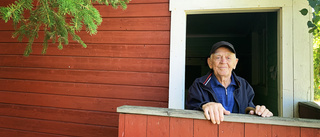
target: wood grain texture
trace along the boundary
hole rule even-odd
[[[46,69],[24,68],[14,68],[2,67],[0,70],[0,75],[2,78],[13,79],[36,80],[49,81],[72,82],[83,83],[111,84],[130,85],[145,86],[168,87],[168,74],[156,73],[129,72],[105,71],[80,70],[76,70],[54,69]]]
[[[156,87],[134,86],[117,85],[101,84],[76,83],[54,82],[41,81],[19,80],[0,79],[0,91],[11,91],[31,93],[53,94],[58,95],[69,95],[87,97],[112,98],[123,99],[144,100],[155,101],[168,102],[168,88]]]
[[[3,137],[67,137],[62,135],[57,135],[53,134],[43,133],[28,131],[16,130],[10,129],[0,128],[0,136]]]
[[[245,126],[245,137],[271,137],[272,130],[271,127],[273,126],[269,125],[261,124],[256,124],[246,123]]]
[[[176,118],[172,117],[170,119],[170,137],[192,137],[193,135],[193,119],[180,118]]]
[[[119,116],[119,120],[118,133],[118,137],[125,137],[125,114],[120,114]]]
[[[128,58],[108,58],[96,57],[92,58],[88,57],[75,57],[53,56],[55,57],[49,56],[35,56],[25,57],[16,55],[16,56],[9,55],[5,56],[6,55],[0,55],[0,66],[5,67],[24,67],[45,68],[68,69],[94,70],[120,71],[146,72],[165,73],[169,72],[169,59],[150,59]]]
[[[272,128],[272,136],[281,137],[300,137],[300,127],[296,127],[282,126],[277,126],[273,125]]]
[[[152,116],[147,116],[147,137],[169,137],[170,125],[169,121],[169,117]]]
[[[59,50],[55,44],[49,44],[47,52],[45,56],[66,56],[97,57],[110,57],[133,58],[154,58],[169,59],[169,45],[132,45],[112,44],[88,44],[88,48],[82,48],[82,46],[78,44],[73,44],[65,45],[63,50]],[[0,43],[0,54],[7,55],[19,55],[21,56],[24,52],[27,43]],[[41,55],[42,48],[42,44],[36,42],[33,46],[33,53],[30,55]]]
[[[143,115],[125,115],[125,134],[124,132],[125,137],[146,137],[147,120],[147,116]]]
[[[168,0],[132,0],[128,3],[130,4],[135,3],[157,3],[164,2],[168,3],[170,1]],[[12,3],[14,2],[11,0],[1,0],[0,6],[5,6]]]
[[[214,124],[207,120],[200,120],[194,119],[194,137],[218,137],[219,130],[218,129],[218,125],[216,124]]]
[[[134,31],[132,30],[141,31],[145,30],[154,31],[164,30],[169,31],[170,29],[170,17],[139,17],[135,18],[129,17],[125,17],[127,18],[103,18],[101,25],[97,27],[98,32],[103,31],[109,30],[120,31]],[[0,20],[0,30],[14,31],[14,27],[11,20],[10,19],[7,23],[2,20]],[[84,26],[82,31],[86,31],[85,30]],[[44,28],[40,28],[41,31]]]
[[[8,128],[18,130],[29,131],[45,133],[62,135],[71,136],[79,136],[83,137],[88,136],[107,136],[105,135],[112,136],[117,136],[117,128],[113,127],[99,126],[89,125],[70,123],[54,121],[40,120],[34,119],[18,118],[14,117],[0,116],[0,127],[3,128]]]
[[[86,32],[82,31],[78,33],[81,38],[86,44],[93,43],[98,44],[96,43],[104,44],[102,43],[117,44],[146,44],[150,45],[154,44],[163,45],[167,45],[170,43],[169,38],[169,31],[100,31],[95,35],[91,36]],[[8,42],[12,43],[13,42],[19,42],[16,38],[12,38],[12,33],[15,31],[1,31],[2,37],[0,37],[0,41],[1,43]],[[39,34],[39,38],[34,40],[35,43],[39,42],[43,42],[43,36],[44,36],[42,31],[40,31]],[[72,43],[78,43],[74,41],[73,41],[71,37],[69,37],[69,42]],[[25,38],[21,41],[23,42],[27,42],[29,40]]]
[[[30,106],[22,105],[8,104],[0,103],[0,114],[4,116],[9,116],[25,118],[38,119],[54,121],[69,122],[81,124],[99,125],[104,126],[108,126],[117,127],[118,125],[118,113],[99,112],[97,111],[80,110],[68,109],[56,108],[52,107],[48,107]]]
[[[0,101],[2,103],[37,106],[48,107],[63,108],[67,109],[86,110],[96,111],[109,112],[116,112],[116,108],[123,105],[130,104],[138,106],[150,106],[163,107],[167,107],[167,102],[154,102],[150,101],[132,100],[111,99],[105,98],[92,98],[88,97],[70,96],[55,95],[43,94],[30,93],[10,92],[0,91],[0,94],[2,98]]]
[[[301,137],[320,137],[320,128],[301,128]]]
[[[97,5],[95,6],[100,13],[102,17],[158,17],[165,16],[169,17],[170,15],[169,7],[169,3],[153,3],[151,4],[130,4],[126,10],[116,10],[111,7],[110,6],[106,8],[105,6],[101,5]]]
[[[219,126],[219,137],[244,137],[245,133],[244,135],[245,126],[244,128],[244,123],[240,123],[228,122],[222,122]]]

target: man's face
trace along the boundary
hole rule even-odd
[[[228,48],[224,47],[220,47],[214,52],[216,53],[211,54],[210,58],[207,59],[208,64],[211,70],[212,68],[214,72],[214,73],[216,77],[231,77],[232,70],[236,67],[238,60],[233,52],[231,52]]]

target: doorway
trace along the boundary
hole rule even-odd
[[[188,94],[188,90],[195,78],[203,76],[209,71],[209,67],[207,65],[207,58],[212,45],[219,41],[227,41],[233,44],[236,50],[239,61],[235,73],[249,82],[253,88],[255,92],[254,105],[264,105],[274,113],[274,115],[278,115],[279,104],[278,101],[279,94],[278,83],[278,65],[277,67],[278,59],[277,12],[260,12],[258,13],[236,13],[214,14],[199,14],[187,15],[186,44],[185,88],[186,94]]]

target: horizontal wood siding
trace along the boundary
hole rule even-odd
[[[88,47],[84,48],[70,39],[70,45],[64,45],[62,50],[57,49],[57,44],[50,44],[46,54],[41,55],[43,32],[40,30],[40,35],[33,45],[33,53],[28,57],[22,56],[28,40],[24,39],[20,42],[11,37],[13,31],[12,20],[7,23],[0,20],[0,137],[63,137],[68,136],[105,137],[114,137],[118,136],[119,115],[116,111],[117,106],[128,105],[162,107],[168,107],[169,59],[170,23],[169,0],[131,0],[127,10],[119,9],[115,10],[111,6],[95,5],[103,18],[103,23],[99,26],[97,35],[90,36],[86,31],[78,33]],[[0,6],[5,6],[13,2],[12,0],[2,0]],[[159,132],[150,132],[151,136]],[[139,125],[142,126],[157,126],[153,125]]]
[[[219,125],[210,123],[210,121],[201,119],[183,118],[170,117],[160,116],[147,115],[129,114],[119,114],[121,115],[119,123],[122,127],[119,131],[119,137],[180,137],[320,137],[320,128],[311,128],[301,127],[285,126],[266,124],[243,123],[241,122],[223,122]],[[154,132],[158,134],[150,134]],[[134,130],[135,132],[131,131]]]

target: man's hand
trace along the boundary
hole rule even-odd
[[[210,102],[205,104],[202,106],[203,112],[204,110],[204,114],[206,118],[206,119],[211,120],[212,123],[215,124],[217,123],[218,124],[224,120],[224,114],[228,115],[229,113],[230,115],[230,111],[225,110],[221,103]]]
[[[256,110],[252,110],[248,113],[252,115],[254,114],[258,115],[262,117],[268,117],[273,116],[273,113],[267,109],[264,105],[260,106],[261,105],[257,105],[255,109]]]

